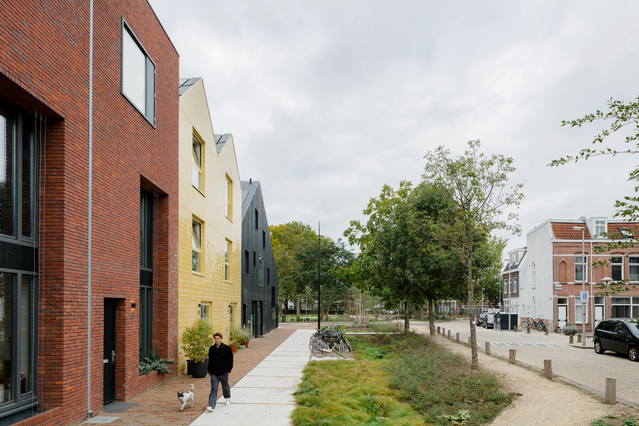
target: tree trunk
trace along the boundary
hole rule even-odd
[[[431,337],[435,336],[436,330],[435,326],[434,309],[434,303],[433,299],[428,299],[428,313],[429,325],[430,335]]]
[[[296,318],[299,320],[301,316],[301,296],[299,295],[297,295],[297,299],[295,303],[296,307]]]
[[[471,369],[479,369],[477,347],[477,341],[475,323],[474,296],[472,274],[472,240],[471,238],[467,254],[468,258],[468,296],[469,316],[471,340],[471,357],[472,361],[471,365]]]
[[[410,328],[410,324],[409,315],[410,317],[409,311],[410,306],[408,302],[405,302],[405,314],[404,329],[404,333],[408,333]]]

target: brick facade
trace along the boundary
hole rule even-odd
[[[146,0],[119,1],[95,0],[94,5],[93,127],[91,357],[91,411],[100,411],[103,405],[103,320],[105,299],[116,299],[116,400],[125,400],[167,379],[171,375],[138,376],[139,314],[132,304],[139,306],[140,254],[140,187],[157,194],[154,264],[154,345],[162,358],[177,358],[177,242],[178,182],[178,55]],[[28,115],[42,117],[39,136],[38,327],[37,389],[41,424],[68,424],[87,415],[88,238],[89,82],[90,11],[88,2],[40,2],[18,1],[0,10],[0,96],[20,106]],[[154,127],[121,93],[121,68],[122,18],[126,21],[156,66],[156,122]],[[23,424],[35,424],[33,416]]]

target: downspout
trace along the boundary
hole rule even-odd
[[[93,36],[94,14],[94,0],[90,0],[90,34],[89,77],[89,103],[88,126],[88,238],[88,282],[87,303],[88,307],[87,330],[87,417],[90,418],[93,413],[91,409],[91,344],[92,306],[92,133],[93,115],[92,111],[93,107]]]

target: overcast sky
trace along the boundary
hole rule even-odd
[[[378,196],[384,183],[396,187],[402,179],[419,183],[425,163],[424,154],[443,145],[459,156],[470,139],[481,139],[483,153],[511,156],[517,169],[510,182],[524,184],[525,199],[518,210],[522,236],[509,236],[508,250],[526,245],[525,234],[546,220],[614,215],[614,201],[632,193],[634,186],[627,181],[629,171],[636,165],[637,157],[599,158],[555,168],[546,167],[550,161],[585,148],[607,123],[592,123],[581,129],[561,127],[561,120],[575,119],[605,107],[608,99],[632,100],[639,96],[639,2],[627,1],[372,1],[315,1],[297,0],[279,1],[149,0],[180,55],[180,77],[203,77],[215,133],[233,133],[241,178],[261,181],[270,225],[300,220],[316,229],[319,220],[322,234],[339,239],[351,220],[360,218],[369,198]]]

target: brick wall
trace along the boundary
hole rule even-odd
[[[117,1],[96,0],[94,14],[93,168],[91,381],[92,411],[102,409],[103,310],[105,298],[118,298],[116,398],[125,400],[168,378],[164,375],[138,376],[138,311],[130,309],[133,302],[139,303],[139,192],[142,185],[158,193],[157,240],[154,262],[155,309],[154,342],[162,357],[177,358],[177,244],[178,190],[178,55],[146,0]],[[87,406],[88,168],[89,2],[34,2],[22,0],[0,10],[0,94],[24,108],[31,115],[44,115],[43,132],[40,139],[39,283],[38,390],[41,409],[50,410],[47,422],[68,423],[86,416]],[[156,65],[156,127],[152,126],[120,92],[121,18],[126,20]]]

